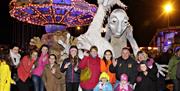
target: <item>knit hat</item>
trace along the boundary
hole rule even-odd
[[[123,81],[127,81],[128,83],[128,78],[127,74],[122,74],[120,78],[122,82]]]
[[[109,77],[107,73],[106,72],[102,72],[99,79],[100,80],[104,78],[106,78],[109,82]]]

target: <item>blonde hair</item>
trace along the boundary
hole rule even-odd
[[[147,52],[146,54],[144,51],[138,51],[136,56],[136,60],[139,61],[138,57],[141,53],[144,57],[146,59],[144,60],[145,62],[148,58]]]

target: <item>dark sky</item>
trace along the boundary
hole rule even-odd
[[[134,31],[134,36],[136,40],[140,46],[147,46],[158,28],[162,28],[167,27],[167,16],[163,15],[162,12],[162,3],[168,0],[121,0],[128,6],[128,10],[126,11],[130,19],[130,23],[133,25]],[[8,6],[9,0],[0,0],[0,44],[7,43],[9,43],[11,40],[10,33],[12,32],[9,27],[12,21],[11,17],[9,15]],[[173,12],[170,16],[170,25],[173,26],[180,26],[180,10],[179,12],[180,6],[180,0],[172,0],[174,7],[175,10]],[[96,0],[85,0],[88,1],[90,3],[96,3]]]

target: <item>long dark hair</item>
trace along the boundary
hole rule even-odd
[[[69,50],[69,58],[73,66],[76,66],[79,60],[78,54],[78,50],[77,46],[73,45],[72,45]],[[74,48],[77,50],[77,55],[73,58],[70,52],[70,51],[73,47]]]
[[[42,51],[41,51],[43,47],[44,47],[48,48],[48,53],[49,55],[49,46],[45,44],[44,44],[39,48],[39,52],[38,55],[41,56]]]
[[[111,56],[111,61],[113,59],[113,55],[111,50],[106,50],[104,53],[103,60],[107,66],[108,63],[107,60],[105,56],[107,52],[110,52]]]
[[[0,61],[3,62],[3,61],[7,63],[6,64],[10,66],[10,61],[8,57],[9,56],[7,51],[0,51]]]

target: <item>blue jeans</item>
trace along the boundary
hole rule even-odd
[[[34,86],[34,91],[44,91],[44,83],[42,79],[41,78],[41,77],[34,75],[32,75],[32,79]]]
[[[173,91],[179,91],[178,80],[173,80],[174,88],[173,86]]]

